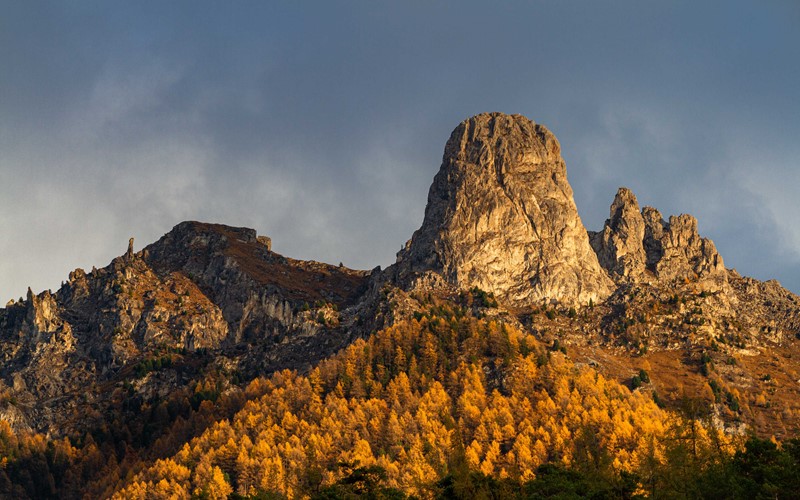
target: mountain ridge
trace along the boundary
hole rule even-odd
[[[782,338],[799,332],[795,296],[773,285],[748,281],[727,270],[711,241],[698,235],[696,219],[686,214],[664,220],[655,208],[639,208],[635,195],[624,187],[617,192],[602,231],[586,231],[577,212],[557,139],[550,131],[520,115],[487,113],[465,120],[453,132],[445,147],[442,165],[432,184],[423,224],[398,255],[397,263],[384,270],[360,271],[309,261],[298,261],[272,253],[270,240],[251,229],[189,221],[181,223],[136,254],[131,247],[107,267],[87,273],[77,268],[57,293],[33,294],[0,310],[0,339],[4,339],[3,389],[30,403],[60,394],[65,383],[43,366],[61,366],[70,381],[104,380],[112,372],[165,348],[183,350],[214,349],[231,354],[246,344],[264,357],[233,355],[235,368],[253,374],[276,368],[309,366],[355,339],[414,310],[413,301],[388,311],[384,300],[388,289],[445,291],[451,295],[474,287],[491,294],[513,313],[522,315],[549,307],[582,309],[605,302],[618,309],[622,290],[644,286],[654,298],[666,289],[684,294],[713,294],[715,314],[730,320],[702,319],[716,326],[697,327],[713,337],[740,320],[737,309],[745,296],[771,291],[775,305],[748,321],[747,333],[754,343],[763,331]],[[609,333],[608,317],[600,327],[588,329]],[[319,351],[301,362],[300,352]],[[17,411],[5,415],[18,422]]]
[[[360,270],[286,257],[272,251],[271,240],[252,229],[191,221],[183,222],[137,253],[129,241],[128,251],[103,268],[73,271],[59,290],[33,293],[0,309],[0,418],[20,432],[40,432],[55,437],[110,436],[155,454],[179,419],[199,422],[182,436],[188,439],[211,425],[210,415],[229,419],[244,403],[243,386],[284,369],[310,374],[325,359],[396,324],[415,325],[422,321],[435,331],[439,316],[458,323],[466,315],[514,329],[537,349],[563,353],[577,367],[585,366],[639,394],[658,394],[660,404],[676,409],[687,396],[703,400],[717,427],[732,435],[749,430],[763,436],[788,437],[800,431],[800,298],[773,281],[760,282],[727,269],[712,241],[698,234],[696,218],[685,214],[664,218],[656,208],[640,207],[632,191],[620,187],[610,206],[608,219],[599,231],[587,231],[578,215],[558,141],[550,131],[522,116],[487,113],[464,120],[452,133],[430,190],[423,223],[387,269]],[[486,377],[492,380],[495,368],[486,365]]]

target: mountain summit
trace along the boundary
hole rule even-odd
[[[486,113],[464,120],[452,133],[446,145],[442,165],[431,186],[423,223],[397,257],[401,273],[418,273],[429,271],[440,273],[447,282],[461,288],[477,287],[492,293],[508,305],[524,308],[550,301],[579,304],[596,303],[610,294],[613,284],[598,262],[576,208],[557,139],[548,129],[520,115]]]

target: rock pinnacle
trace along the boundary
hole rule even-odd
[[[447,282],[462,288],[478,287],[497,296],[514,307],[525,308],[552,301],[577,304],[600,300],[609,294],[613,284],[599,264],[577,211],[557,138],[547,129],[520,115],[485,113],[465,120],[452,133],[446,145],[442,164],[430,189],[423,224],[398,256],[400,274],[410,274],[432,271],[442,275]]]

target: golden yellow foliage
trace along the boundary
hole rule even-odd
[[[413,494],[423,494],[426,488],[448,474],[458,456],[471,469],[489,475],[531,480],[541,464],[552,460],[568,465],[609,459],[617,471],[634,471],[664,461],[663,441],[676,417],[657,407],[650,397],[605,379],[589,367],[578,367],[560,353],[545,354],[530,337],[507,325],[439,310],[437,314],[397,324],[353,345],[304,376],[287,371],[250,383],[246,394],[255,395],[232,420],[216,423],[169,460],[158,461],[129,481],[118,497],[201,494],[220,498],[234,491],[243,496],[267,490],[292,497],[307,495],[342,478],[342,464],[357,466],[379,465],[386,473],[386,484]],[[722,438],[698,426],[692,437],[697,447],[720,446]]]

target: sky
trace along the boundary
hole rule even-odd
[[[800,290],[800,3],[793,0],[644,2],[536,1],[517,2],[411,1],[65,2],[0,0],[0,299],[3,303],[32,290],[57,289],[72,269],[102,267],[124,252],[132,235],[138,251],[186,219],[249,227],[272,238],[274,250],[285,255],[366,269],[393,264],[396,252],[421,224],[429,186],[440,165],[445,141],[463,119],[485,111],[519,113],[547,127],[558,136],[581,217],[588,229],[601,229],[618,186],[629,186],[642,204],[657,207],[665,216],[687,212],[698,218],[701,235],[713,239],[727,267],[760,279],[776,279],[797,294]]]

